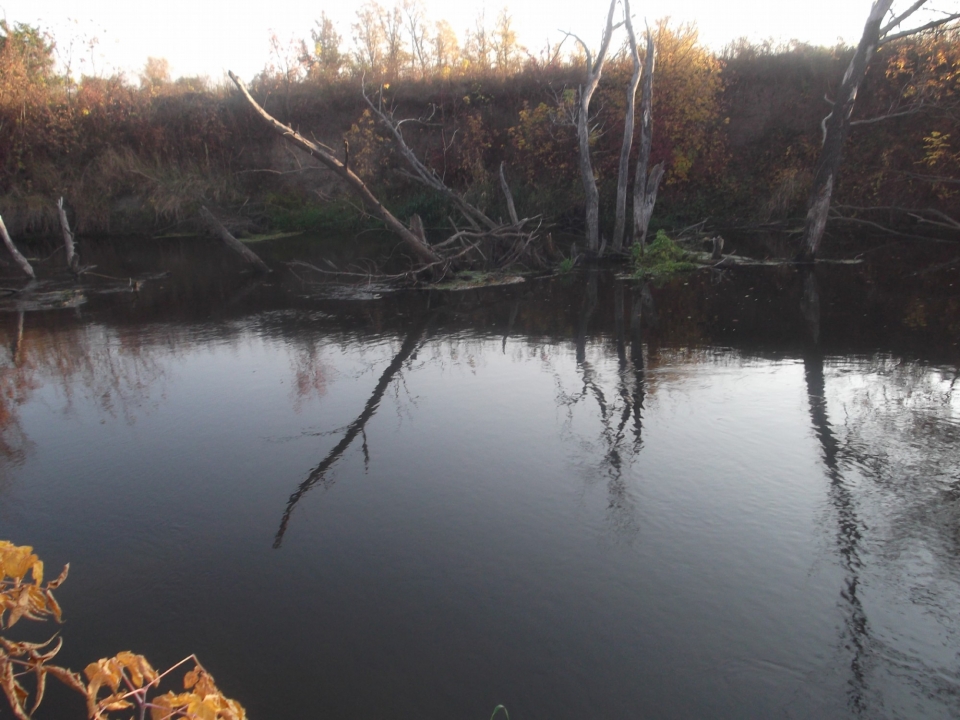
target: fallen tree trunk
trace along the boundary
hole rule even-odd
[[[421,161],[407,144],[401,131],[402,125],[410,120],[397,120],[390,109],[383,109],[381,97],[375,102],[363,91],[363,96],[371,111],[392,135],[398,150],[412,170],[407,176],[433,190],[452,204],[469,224],[469,229],[460,229],[451,218],[454,233],[445,240],[432,244],[428,241],[423,223],[418,216],[412,216],[408,227],[390,213],[356,174],[347,165],[348,146],[344,143],[344,162],[340,161],[329,147],[308,140],[271,116],[253,99],[243,84],[234,74],[230,73],[231,78],[257,113],[289,142],[317,159],[342,179],[385,224],[401,238],[405,246],[413,252],[419,264],[412,272],[412,277],[428,272],[435,281],[454,270],[468,268],[500,269],[516,264],[539,268],[547,264],[538,247],[539,218],[519,218],[501,167],[501,185],[511,220],[509,224],[495,221],[477,207],[467,202],[461,194],[446,185],[439,175]]]
[[[388,210],[382,204],[359,177],[335,156],[331,150],[308,140],[288,126],[276,120],[253,99],[243,82],[231,71],[228,75],[254,109],[263,119],[289,142],[314,157],[335,173],[363,202],[372,211],[394,232],[398,235],[419,260],[429,264],[440,263],[442,258]]]
[[[449,187],[437,173],[422,162],[405,141],[401,132],[402,121],[397,121],[390,110],[386,111],[371,100],[364,90],[363,97],[369,108],[378,119],[390,132],[401,154],[413,170],[413,179],[430,188],[454,204],[467,220],[474,226],[481,226],[495,231],[499,225],[478,208],[468,202],[458,193]]]
[[[232,235],[227,229],[205,206],[201,206],[199,214],[208,226],[224,244],[239,255],[249,265],[257,272],[268,273],[272,271],[270,269],[262,259]]]
[[[13,242],[1,217],[0,218],[0,233],[4,243],[14,259],[26,275],[35,280],[35,273],[32,267],[25,257],[18,251]]]

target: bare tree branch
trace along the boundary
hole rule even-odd
[[[955,20],[960,19],[960,13],[955,13],[938,20],[932,21],[922,26],[883,37],[879,42],[879,45],[883,45],[893,41],[939,27]]]
[[[880,29],[880,36],[882,37],[886,35],[894,28],[898,26],[906,19],[923,6],[928,0],[917,0],[914,4],[900,15],[892,19],[890,23]]]

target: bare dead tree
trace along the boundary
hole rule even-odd
[[[573,37],[581,47],[586,57],[586,76],[579,90],[579,100],[577,114],[577,129],[579,145],[580,167],[586,200],[587,247],[593,252],[598,252],[600,247],[599,234],[599,194],[590,155],[590,125],[589,112],[591,99],[599,83],[613,33],[615,29],[613,18],[617,0],[611,0],[606,23],[597,54],[595,58],[586,43],[574,33],[565,32],[567,36]]]
[[[644,60],[643,83],[641,94],[641,126],[640,149],[635,172],[633,203],[634,227],[634,239],[640,246],[641,250],[645,247],[648,228],[655,204],[659,185],[664,173],[664,163],[659,163],[648,171],[652,142],[652,114],[653,84],[655,68],[655,45],[653,35],[648,26],[646,30],[646,52]]]
[[[614,234],[612,240],[612,248],[614,252],[622,251],[626,222],[626,206],[629,175],[629,163],[634,134],[635,100],[636,92],[640,82],[643,66],[640,59],[633,27],[629,0],[624,0],[624,22],[627,29],[633,66],[633,72],[627,89],[623,139],[619,163]]]
[[[960,13],[949,14],[915,28],[893,32],[925,5],[928,0],[917,0],[899,15],[893,15],[885,25],[884,20],[891,11],[894,0],[875,0],[868,16],[861,38],[843,78],[830,112],[822,121],[823,139],[808,205],[801,248],[797,257],[797,262],[812,262],[816,258],[830,212],[831,199],[842,159],[842,150],[851,126],[851,119],[860,85],[865,77],[869,64],[882,44],[941,26],[960,18]]]

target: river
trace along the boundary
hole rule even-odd
[[[143,653],[159,668],[193,653],[253,718],[486,718],[502,703],[512,718],[951,718],[960,715],[960,279],[957,265],[929,272],[868,259],[864,265],[706,270],[654,284],[617,279],[610,271],[588,270],[501,287],[453,292],[352,291],[313,283],[309,271],[279,271],[263,282],[244,278],[221,252],[184,240],[136,247],[108,244],[88,250],[104,278],[87,280],[82,291],[58,285],[59,306],[8,301],[0,314],[0,538],[34,546],[51,574],[69,561],[70,577],[56,594],[64,610],[62,664],[76,668],[124,649]],[[80,701],[54,692],[37,717],[84,717]],[[273,262],[290,254],[280,243],[263,251]]]

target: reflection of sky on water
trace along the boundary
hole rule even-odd
[[[607,335],[562,341],[512,334],[491,336],[412,322],[397,334],[345,333],[327,318],[286,313],[227,323],[123,332],[97,324],[23,331],[32,379],[15,404],[15,420],[31,449],[4,470],[0,509],[3,537],[34,545],[51,567],[71,560],[72,575],[60,594],[67,613],[65,663],[76,667],[129,646],[164,664],[196,650],[224,688],[260,716],[312,717],[318,706],[342,715],[480,716],[502,701],[515,717],[675,717],[948,716],[956,711],[957,673],[957,403],[951,372],[883,357],[762,359],[728,349],[651,347],[632,333],[630,313]],[[355,424],[394,361],[397,366],[353,441],[294,502],[279,551],[272,548],[288,500]],[[22,371],[5,358],[4,374]]]

